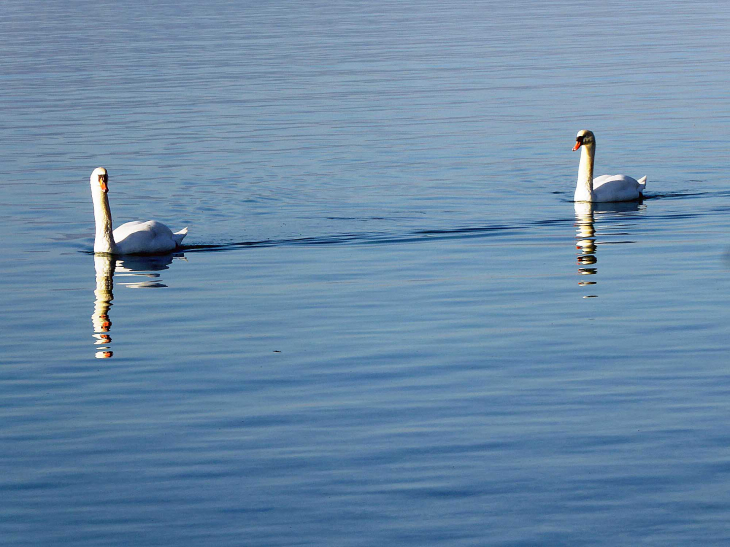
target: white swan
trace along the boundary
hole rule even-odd
[[[187,232],[187,227],[174,233],[165,225],[154,220],[144,222],[134,221],[123,224],[112,231],[112,221],[108,197],[108,174],[106,168],[100,167],[94,170],[90,177],[91,190],[94,206],[96,229],[94,248],[94,253],[106,253],[115,255],[134,254],[163,254],[174,250],[179,247]]]
[[[594,160],[596,143],[594,134],[588,130],[580,130],[577,135],[574,151],[581,148],[581,153],[577,184],[574,196],[574,202],[611,202],[632,201],[641,199],[646,186],[646,175],[639,180],[623,175],[603,175],[593,179]]]

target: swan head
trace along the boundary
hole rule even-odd
[[[103,194],[108,193],[108,174],[106,169],[102,167],[97,167],[92,173],[90,177],[90,182],[92,189],[99,188]]]
[[[577,135],[575,146],[573,147],[573,151],[577,150],[582,146],[591,147],[595,146],[595,138],[593,132],[589,130],[580,130]]]

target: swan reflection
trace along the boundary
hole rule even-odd
[[[623,213],[636,212],[645,209],[641,202],[634,202],[601,203],[579,202],[574,202],[575,210],[576,241],[578,274],[582,276],[595,276],[598,272],[597,246],[606,242],[598,242],[596,236],[596,230],[595,226],[596,220],[610,220],[621,217]],[[588,287],[596,285],[597,281],[591,278],[585,278],[578,282],[579,286]],[[595,298],[597,294],[586,294],[583,298]],[[627,243],[627,241],[615,241],[611,243]],[[612,235],[620,235],[613,231]]]
[[[96,288],[94,292],[95,297],[94,304],[94,311],[92,315],[95,342],[97,349],[95,356],[98,358],[109,358],[113,356],[110,346],[111,340],[109,333],[112,325],[109,315],[109,311],[112,305],[113,295],[113,276],[115,263],[111,257],[99,255],[95,255],[94,260],[96,275]]]
[[[161,280],[159,271],[166,270],[175,258],[185,258],[182,254],[159,256],[129,256],[122,258],[115,258],[110,255],[102,254],[94,254],[94,261],[96,276],[96,287],[94,293],[94,311],[92,315],[93,335],[95,340],[96,358],[109,358],[113,357],[111,332],[112,322],[110,318],[110,310],[112,306],[115,273],[119,284],[131,288],[163,288],[167,286]]]

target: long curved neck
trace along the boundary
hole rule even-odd
[[[574,201],[592,201],[593,191],[593,174],[595,150],[595,143],[588,146],[581,146],[581,154],[578,175],[577,184],[575,194]]]
[[[116,246],[113,238],[112,221],[110,208],[107,194],[98,191],[92,190],[96,230],[94,248],[94,253],[107,253],[112,254],[116,251]]]

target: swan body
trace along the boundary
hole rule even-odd
[[[166,225],[154,220],[142,222],[134,221],[123,224],[112,231],[112,222],[108,196],[108,173],[102,166],[92,172],[90,180],[96,226],[96,233],[94,247],[94,253],[105,253],[114,255],[137,254],[162,254],[170,252],[180,247],[182,241],[187,234],[187,227],[173,233]]]
[[[614,202],[633,201],[641,199],[646,186],[647,176],[642,177],[638,180],[625,175],[602,175],[593,179],[593,171],[596,142],[594,134],[588,130],[581,130],[577,135],[574,150],[581,149],[581,153],[577,184],[574,196],[574,202]]]

